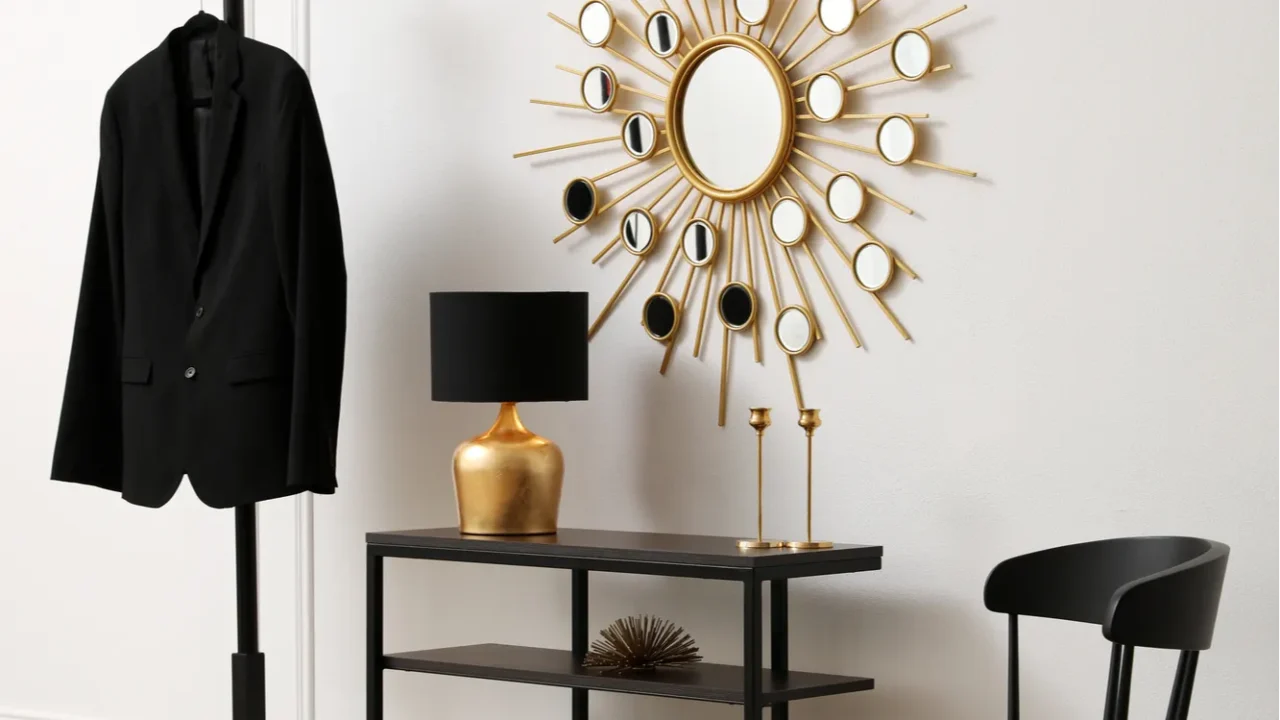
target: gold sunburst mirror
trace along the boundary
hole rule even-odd
[[[915,83],[952,68],[936,62],[937,46],[927,30],[967,8],[962,5],[865,48],[857,49],[852,30],[881,0],[629,0],[588,0],[577,12],[575,23],[549,12],[548,17],[627,68],[596,65],[585,70],[556,66],[578,79],[576,101],[533,99],[531,103],[621,120],[613,134],[517,153],[517,158],[615,143],[630,161],[591,177],[574,177],[563,187],[562,209],[571,226],[554,240],[557,244],[584,227],[600,224],[619,231],[592,259],[595,265],[620,247],[635,261],[590,328],[593,339],[650,258],[666,256],[660,279],[639,310],[640,324],[651,339],[666,347],[659,371],[665,375],[695,300],[690,297],[697,281],[702,283],[692,355],[703,356],[708,318],[718,318],[722,331],[719,425],[725,425],[731,334],[750,334],[755,362],[763,363],[761,335],[769,336],[785,357],[798,410],[805,405],[797,362],[827,339],[801,270],[815,274],[855,348],[863,343],[836,290],[868,293],[903,339],[911,337],[880,295],[900,276],[919,279],[899,255],[863,225],[866,207],[875,200],[911,216],[914,211],[876,189],[865,176],[820,159],[817,148],[856,154],[889,169],[910,165],[975,178],[976,173],[918,157],[921,113],[869,112],[875,88],[900,82]],[[892,76],[850,84],[844,68],[882,52]],[[856,144],[822,134],[821,130],[844,123],[864,128],[870,144]],[[824,68],[813,62],[819,51],[830,44],[850,46],[850,55]],[[811,244],[821,238],[831,245],[844,266],[831,273]],[[647,164],[654,168],[625,189],[614,192],[605,184]],[[822,216],[859,234],[860,242],[853,251],[829,229]],[[656,194],[648,202],[634,199],[647,189]],[[597,223],[617,207],[622,217]],[[826,174],[816,179],[804,165],[820,168]],[[617,70],[638,73],[631,81]]]

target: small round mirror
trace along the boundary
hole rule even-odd
[[[790,247],[796,245],[803,240],[808,230],[808,217],[802,205],[795,197],[784,197],[774,205],[770,215],[772,231],[775,237],[782,245]]]
[[[647,43],[651,51],[659,57],[666,58],[675,54],[683,40],[683,32],[681,22],[670,12],[664,10],[652,14],[647,22],[646,31]]]
[[[563,194],[563,205],[565,213],[571,222],[577,225],[584,225],[594,217],[597,205],[597,194],[595,186],[589,179],[579,178],[571,181],[566,187]]]
[[[852,28],[858,15],[858,11],[854,0],[819,0],[819,20],[824,31],[833,36],[843,35]]]
[[[887,287],[894,277],[895,262],[891,253],[888,248],[877,242],[868,242],[855,251],[853,262],[853,271],[855,280],[862,289],[875,294]]]
[[[687,261],[695,267],[701,267],[710,263],[714,257],[717,249],[717,239],[715,231],[707,221],[697,218],[686,225],[682,237],[683,252]]]
[[[750,26],[756,26],[765,22],[771,10],[771,0],[734,0],[735,8],[738,17],[746,24]]]
[[[602,65],[593,67],[584,72],[581,88],[583,102],[592,111],[598,113],[604,113],[611,110],[617,98],[617,83],[616,76],[610,68]]]
[[[783,351],[788,355],[797,356],[807,353],[812,347],[816,339],[812,319],[808,310],[800,306],[788,306],[779,314],[775,326],[775,332],[776,340]]]
[[[734,282],[725,286],[719,296],[718,304],[720,317],[723,324],[731,330],[737,331],[750,328],[756,318],[756,297],[754,291],[746,284],[739,282]]]
[[[643,112],[636,112],[628,116],[623,125],[623,144],[625,149],[633,158],[642,160],[651,157],[657,149],[658,130],[656,121],[651,114]]]
[[[650,211],[644,208],[631,209],[624,217],[621,226],[621,232],[624,245],[629,252],[636,256],[645,256],[652,250],[656,224],[655,220]]]
[[[892,63],[896,72],[903,80],[918,81],[927,75],[932,69],[932,44],[927,35],[921,30],[912,29],[901,32],[895,39],[892,46]]]
[[[850,173],[842,173],[835,176],[827,187],[827,200],[828,208],[834,218],[842,222],[849,223],[856,221],[865,207],[866,190],[861,180],[856,176]]]
[[[812,116],[820,122],[828,123],[838,119],[843,111],[846,98],[845,87],[842,80],[832,72],[826,72],[816,76],[809,82],[806,92],[806,101]]]
[[[587,44],[593,47],[601,47],[607,44],[611,37],[615,26],[615,17],[611,7],[607,3],[597,0],[593,0],[585,4],[580,12],[578,25],[581,36]]]
[[[675,299],[664,293],[659,292],[651,296],[646,300],[643,311],[642,324],[651,338],[660,342],[665,342],[674,336],[678,327],[680,318],[679,305]]]
[[[901,115],[893,115],[882,121],[877,132],[877,146],[882,159],[890,165],[902,165],[910,161],[914,155],[916,144],[916,132],[914,124],[909,118]]]

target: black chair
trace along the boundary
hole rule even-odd
[[[993,570],[987,580],[984,593],[987,609],[1009,615],[1008,720],[1019,719],[1018,615],[1044,617],[1101,625],[1103,636],[1113,643],[1103,720],[1127,720],[1134,647],[1181,650],[1166,720],[1187,720],[1199,652],[1210,648],[1230,547],[1214,541],[1183,537],[1151,537],[1104,540],[1050,549],[1006,560]]]

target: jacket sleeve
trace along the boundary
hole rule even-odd
[[[124,310],[121,205],[122,152],[119,128],[109,97],[102,110],[99,165],[73,338],[51,476],[55,480],[92,485],[116,491],[122,490],[121,361]]]
[[[298,68],[286,80],[280,114],[281,131],[274,158],[275,199],[273,205],[276,239],[284,296],[293,326],[291,424],[288,457],[287,485],[320,493],[332,493],[336,487],[336,457],[345,345],[347,279],[336,191],[317,108],[307,76]]]

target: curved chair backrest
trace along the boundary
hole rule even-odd
[[[1025,555],[1001,562],[989,575],[984,593],[987,609],[1007,614],[1053,618],[1102,625],[1105,638],[1124,645],[1183,650],[1206,650],[1210,647],[1230,548],[1214,541],[1185,537],[1146,537],[1114,539],[1066,546]]]
[[[1228,546],[1214,541],[1187,537],[1147,537],[1115,539],[1071,545],[1024,555],[1000,563],[989,575],[984,592],[986,608],[1009,615],[1009,719],[1018,719],[1018,615],[1026,615],[1102,625],[1103,635],[1114,644],[1104,720],[1126,720],[1134,646],[1182,650],[1167,718],[1171,720],[1186,720],[1199,652],[1210,648],[1229,554]]]

